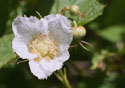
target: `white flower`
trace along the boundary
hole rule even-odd
[[[29,65],[32,73],[40,79],[45,79],[49,76],[55,71],[61,68],[64,62],[69,59],[69,54],[68,49],[70,44],[72,40],[72,32],[70,24],[67,18],[59,14],[55,15],[49,15],[39,20],[35,17],[32,17],[32,16],[28,18],[25,16],[24,17],[18,16],[14,21],[12,25],[12,27],[15,37],[12,43],[12,47],[14,51],[19,56],[23,59],[28,59],[29,61]]]

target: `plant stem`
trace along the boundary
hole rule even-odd
[[[61,81],[66,88],[72,88],[67,78],[66,69],[64,69],[64,74],[62,70],[63,69],[59,70],[58,69],[58,73],[55,73],[56,77]]]
[[[71,84],[70,86],[68,79],[67,81],[67,78],[64,78],[63,80],[63,84],[68,88],[71,88]]]

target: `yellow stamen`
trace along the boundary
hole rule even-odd
[[[38,36],[34,39],[31,41],[30,40],[29,46],[29,50],[32,54],[36,54],[39,56],[33,60],[39,63],[41,59],[46,59],[48,61],[53,60],[51,59],[55,59],[53,58],[57,55],[58,47],[56,41],[49,37],[50,36],[47,37],[46,35],[42,36],[40,35]]]

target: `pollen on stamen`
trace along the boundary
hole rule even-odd
[[[34,61],[39,63],[42,59],[46,59],[44,60],[49,61],[53,59],[54,59],[54,58],[57,54],[58,50],[58,46],[55,40],[52,38],[46,35],[41,36],[40,34],[39,36],[38,36],[34,39],[30,41],[29,45],[29,49],[30,53],[38,55],[38,57],[34,59]]]

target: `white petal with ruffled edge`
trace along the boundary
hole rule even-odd
[[[26,16],[24,17],[18,16],[14,21],[12,25],[13,31],[15,35],[15,38],[12,43],[13,46],[12,47],[14,51],[15,52],[16,52],[18,56],[19,56],[23,59],[35,59],[33,58],[37,57],[37,55],[29,53],[28,47],[29,41],[30,41],[34,38],[33,37],[41,33],[42,34],[48,34],[48,24],[46,20],[44,19],[39,20],[35,17],[32,17],[32,16],[28,18]]]
[[[48,28],[50,29],[48,29],[50,33],[50,35],[51,35],[57,40],[59,44],[66,46],[68,49],[68,47],[70,44],[72,40],[72,31],[71,26],[69,20],[65,17],[59,14],[55,15],[51,15],[45,16],[45,18],[48,22]]]
[[[49,73],[49,72],[53,72],[60,69],[61,68],[62,68],[63,63],[67,60],[68,60],[70,56],[68,50],[70,44],[72,40],[72,32],[70,24],[66,17],[63,16],[58,14],[59,15],[50,15],[45,17],[45,20],[46,18],[48,22],[48,26],[49,30],[48,28],[49,32],[49,35],[53,36],[57,43],[58,43],[59,47],[58,53],[56,57],[55,55],[55,58],[52,60],[48,62],[45,60],[41,60],[41,62],[40,63],[44,70],[45,71]]]
[[[33,59],[37,57],[37,55],[33,54],[31,54],[28,49],[28,48],[25,43],[20,40],[20,39],[21,38],[15,37],[12,43],[13,46],[12,47],[14,51],[15,52],[16,52],[19,57],[20,55],[20,58],[25,59]]]
[[[48,24],[46,20],[44,19],[39,20],[35,17],[32,17],[32,16],[28,18],[28,17],[25,16],[25,17],[18,16],[14,21],[12,24],[12,28],[15,35],[16,36],[20,36],[21,37],[26,36],[30,36],[31,37],[35,35],[36,33],[36,35],[40,33],[43,33],[41,34],[48,32]]]
[[[41,65],[42,64],[39,64],[33,60],[30,60],[29,63],[30,69],[33,74],[34,75],[38,77],[38,79],[48,79],[46,78],[52,74],[52,72],[46,72]]]
[[[48,21],[48,26],[49,24],[48,28],[50,29],[48,29],[50,33],[50,35],[54,37],[54,38],[57,42],[59,46],[59,52],[57,53],[59,53],[57,57],[61,57],[60,58],[59,60],[63,61],[63,62],[67,60],[69,58],[69,54],[68,49],[70,44],[72,40],[72,31],[71,26],[69,20],[65,17],[59,14],[55,15],[49,15],[44,18]]]

